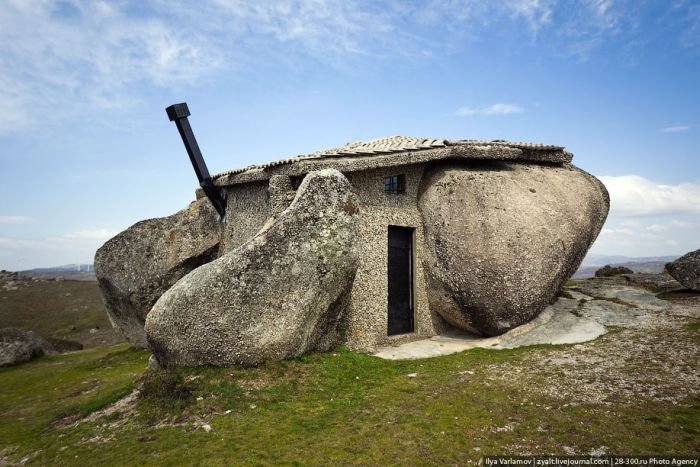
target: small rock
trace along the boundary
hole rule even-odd
[[[51,344],[31,331],[26,331],[16,328],[9,327],[0,329],[0,366],[11,365],[28,361],[45,353],[55,353],[55,349]]]
[[[591,449],[590,454],[590,456],[595,457],[599,457],[604,456],[607,452],[609,447],[605,446],[601,446],[595,449]]]
[[[149,356],[148,364],[146,370],[147,371],[155,371],[161,368],[159,364],[154,355]]]
[[[682,285],[687,288],[693,290],[700,291],[700,249],[699,249],[686,254],[665,266],[666,271]]]
[[[563,450],[565,454],[570,455],[575,455],[576,452],[574,448],[567,446],[563,446]]]
[[[212,428],[209,424],[205,424],[200,427],[206,432],[210,432],[212,429]]]
[[[227,410],[223,413],[226,415],[230,414],[232,411],[233,410],[228,409],[230,410]]]
[[[202,401],[204,398],[201,396],[199,396],[195,399],[198,401]]]
[[[407,376],[411,378],[415,378],[417,375],[417,373],[411,373],[407,375]]]

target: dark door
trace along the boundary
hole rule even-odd
[[[388,235],[388,335],[400,334],[413,332],[414,328],[413,317],[412,238],[414,229],[402,227],[389,226]]]

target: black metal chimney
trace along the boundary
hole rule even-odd
[[[200,186],[223,220],[225,213],[225,197],[222,191],[214,185],[188,120],[190,113],[186,103],[179,103],[167,107],[166,111],[170,121],[174,121],[180,134],[199,182]]]

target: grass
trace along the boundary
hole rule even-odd
[[[18,290],[6,290],[0,286],[0,328],[12,326],[34,331],[43,337],[80,342],[86,347],[115,344],[123,340],[113,330],[106,313],[97,282],[75,281],[35,281],[21,282]]]
[[[44,356],[32,362],[14,367],[0,369],[0,443],[0,452],[13,446],[27,448],[27,453],[36,449],[45,449],[57,441],[60,431],[52,427],[63,419],[84,416],[118,400],[132,391],[137,377],[143,370],[149,353],[131,348],[124,344],[112,347],[100,348],[54,356]]]
[[[147,353],[121,346],[50,357],[0,371],[0,451],[10,463],[29,455],[32,463],[68,465],[195,464],[303,465],[340,464],[470,463],[487,454],[562,453],[562,445],[573,446],[583,453],[604,444],[611,452],[631,454],[700,453],[700,400],[691,398],[681,404],[641,401],[605,405],[563,404],[561,400],[534,395],[515,373],[511,380],[488,378],[495,365],[519,365],[527,355],[541,357],[556,355],[561,347],[540,346],[500,351],[477,349],[446,357],[417,361],[391,362],[343,349],[281,362],[272,362],[255,369],[205,367],[141,373],[146,365]],[[94,411],[130,392],[137,383],[143,388],[141,397],[130,415],[117,413],[98,420],[67,426],[57,421]],[[209,423],[211,432],[197,427]]]
[[[123,344],[46,357],[0,371],[0,465],[25,462],[44,465],[233,464],[267,465],[272,464],[468,464],[490,454],[564,454],[563,446],[574,447],[579,455],[603,445],[619,454],[691,454],[700,452],[700,401],[692,390],[671,402],[658,399],[630,398],[612,390],[601,403],[584,403],[543,392],[549,381],[570,379],[567,368],[540,365],[533,369],[532,361],[542,362],[560,356],[571,346],[535,346],[512,350],[476,349],[449,356],[418,361],[391,362],[341,348],[331,353],[313,354],[252,369],[203,367],[145,372],[149,353]],[[12,325],[35,330],[50,337],[100,343],[88,329],[110,330],[95,282],[32,282],[15,291],[0,290],[0,326]],[[135,387],[141,390],[138,400],[102,417],[87,417],[132,393]],[[674,338],[700,342],[698,319],[688,322]],[[645,372],[645,356],[629,369]]]

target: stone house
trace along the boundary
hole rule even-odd
[[[349,303],[346,342],[350,347],[366,350],[441,333],[448,325],[437,310],[431,309],[428,293],[429,286],[424,269],[426,250],[424,222],[419,206],[419,190],[427,168],[453,161],[465,161],[467,166],[480,167],[480,162],[499,161],[521,164],[560,165],[569,163],[573,155],[558,146],[500,141],[448,140],[393,136],[372,141],[351,143],[338,148],[255,166],[223,172],[213,177],[215,184],[225,190],[227,203],[226,217],[220,255],[240,246],[259,231],[270,217],[280,214],[294,199],[295,191],[307,173],[326,168],[335,168],[347,177],[359,202],[361,214],[360,243],[362,252]]]
[[[199,189],[196,202],[172,216],[141,221],[107,242],[96,254],[95,268],[112,324],[134,345],[150,347],[161,365],[237,364],[256,365],[266,360],[285,358],[340,343],[363,352],[439,334],[451,328],[489,336],[498,335],[533,319],[555,300],[561,287],[576,270],[605,222],[610,203],[606,190],[596,178],[571,165],[572,155],[560,146],[500,141],[427,139],[393,136],[216,174],[208,190],[221,190],[226,208],[215,198],[216,209]]]

